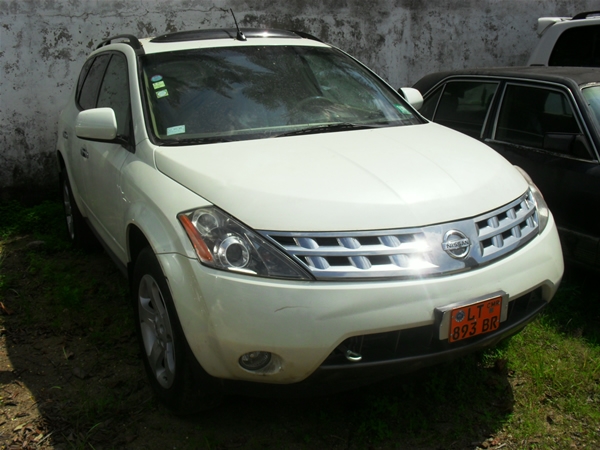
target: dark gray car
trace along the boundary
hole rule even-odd
[[[420,111],[426,118],[484,141],[511,162],[525,170],[541,190],[558,224],[566,259],[600,270],[600,69],[569,67],[508,67],[464,70],[431,74],[424,77],[413,86],[424,95],[424,103]]]

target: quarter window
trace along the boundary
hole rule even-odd
[[[110,54],[105,54],[99,56],[94,59],[81,84],[81,90],[79,94],[78,103],[83,110],[93,108],[96,106],[98,90],[106,69],[106,67],[110,59]]]
[[[78,79],[76,94],[76,98],[79,100],[81,93],[83,85],[89,72],[90,68],[92,64],[95,60],[95,58],[90,58],[85,62]]]

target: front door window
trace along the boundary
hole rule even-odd
[[[450,81],[445,86],[433,117],[434,122],[447,126],[475,138],[481,137],[490,104],[497,89],[498,83],[493,82],[471,81]],[[422,109],[426,112],[431,107],[426,100]]]

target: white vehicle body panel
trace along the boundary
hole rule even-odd
[[[255,229],[295,231],[368,230],[421,226],[471,217],[503,205],[524,193],[528,186],[514,168],[488,147],[453,130],[431,123],[422,125],[271,139],[262,141],[249,153],[253,141],[207,145],[202,147],[158,148],[155,153],[158,169]]]

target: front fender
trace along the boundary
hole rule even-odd
[[[144,162],[138,160],[130,162],[123,172],[123,191],[129,204],[126,210],[126,234],[125,238],[127,251],[127,264],[132,262],[135,256],[132,252],[131,231],[135,227],[144,235],[146,240],[156,254],[178,253],[196,259],[195,251],[177,218],[178,213],[199,207],[210,205],[209,202]],[[135,179],[135,183],[130,182]]]

